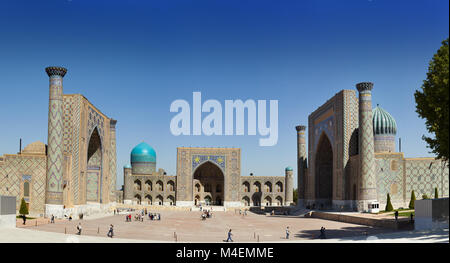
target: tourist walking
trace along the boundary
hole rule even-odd
[[[322,226],[320,232],[321,233],[319,237],[321,239],[326,239],[325,230],[324,226],[323,228]]]
[[[109,230],[107,234],[108,237],[112,238],[113,236],[113,226],[111,223]]]
[[[26,223],[26,215],[22,215],[23,223],[24,226]]]
[[[54,215],[52,215],[51,218],[51,223],[54,223]]]
[[[77,232],[78,230],[77,235],[81,235],[82,227],[80,222],[77,226]]]
[[[233,242],[232,237],[232,235],[231,230],[232,232],[231,228],[228,233],[228,237],[226,241],[227,242],[231,242],[229,241]]]
[[[289,225],[286,229],[286,239],[289,239],[290,230],[289,229]]]
[[[397,223],[398,219],[398,213],[399,215],[398,211],[395,211],[394,216],[395,214],[395,220]]]

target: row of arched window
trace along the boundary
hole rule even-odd
[[[246,181],[242,183],[242,191],[245,192],[251,192],[251,190],[254,192],[263,192],[261,191],[268,192],[273,192],[272,183],[268,181],[264,183],[263,188],[262,190],[261,185],[262,184],[258,181],[254,182],[252,186],[252,190],[250,187],[250,183]],[[275,184],[275,192],[283,192],[283,183],[279,181]]]
[[[156,205],[164,205],[164,199],[161,195],[157,195],[154,199],[151,195],[145,195],[143,199],[142,196],[138,194],[137,193],[134,197],[134,199],[137,203],[137,204]],[[169,195],[166,199],[166,204],[171,205],[175,205],[175,197],[171,195]]]
[[[141,180],[137,179],[134,182],[134,186],[135,190],[140,191],[144,190],[145,191],[164,191],[164,183],[160,180],[157,181],[155,185],[155,189],[153,188],[153,184],[151,180],[146,180],[144,184],[144,186],[142,186]],[[170,180],[167,183],[167,190],[170,191],[175,191],[175,185],[174,181]]]
[[[244,196],[242,199],[242,203],[246,206],[262,206],[260,205],[269,206],[282,206],[283,204],[283,199],[281,196],[277,196],[274,201],[271,196],[266,196],[262,201],[261,198],[259,195],[254,195],[251,200],[248,196]]]

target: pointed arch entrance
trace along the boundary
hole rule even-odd
[[[87,159],[87,167],[86,190],[86,200],[93,202],[98,202],[102,203],[102,160],[103,156],[102,151],[102,145],[100,136],[97,128],[95,128],[92,133],[89,140],[88,144]]]
[[[333,185],[333,154],[332,147],[330,141],[328,137],[325,133],[322,133],[319,139],[317,150],[315,157],[315,197],[320,207],[324,208],[326,207],[330,207],[332,203]]]
[[[193,181],[193,185],[196,186],[193,194],[193,198],[196,205],[200,204],[204,204],[217,205],[222,206],[224,198],[224,175],[221,169],[215,164],[209,161],[208,161],[198,166],[194,172]]]

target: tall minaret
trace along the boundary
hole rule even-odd
[[[291,167],[287,167],[285,170],[285,205],[287,205],[289,206],[293,204],[293,170]]]
[[[63,78],[68,70],[61,67],[46,67],[46,71],[49,77],[49,101],[48,124],[48,137],[47,160],[46,186],[45,209],[45,214],[47,218],[53,215],[62,219],[64,210],[63,201],[63,128]]]
[[[110,195],[109,202],[115,202],[116,200],[115,192],[116,190],[117,166],[116,168],[116,126],[117,120],[111,119],[110,120],[110,139],[111,143],[110,154],[110,177],[111,175],[110,184],[111,182],[110,189]]]
[[[370,202],[377,200],[376,181],[375,169],[374,150],[373,124],[372,115],[372,102],[371,91],[374,83],[368,82],[357,83],[356,87],[359,93],[359,169],[359,182],[358,211],[368,212]]]
[[[306,126],[301,125],[296,127],[297,135],[297,158],[298,156],[297,163],[297,183],[298,195],[297,206],[304,206],[305,193],[306,183],[306,170],[307,164],[306,141],[306,136],[305,134]]]

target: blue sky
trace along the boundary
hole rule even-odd
[[[47,142],[48,78],[44,70],[45,66],[55,65],[67,67],[68,72],[64,80],[64,93],[82,93],[105,114],[117,120],[118,186],[123,182],[122,166],[128,163],[130,150],[141,141],[149,143],[157,151],[157,166],[172,174],[176,173],[176,146],[242,147],[242,175],[283,175],[285,166],[296,167],[296,125],[307,124],[308,115],[327,100],[342,89],[354,89],[356,83],[363,81],[374,81],[373,102],[389,111],[397,121],[398,137],[402,137],[402,150],[407,157],[432,156],[421,138],[426,132],[424,122],[415,111],[414,90],[419,89],[425,77],[429,61],[449,32],[449,2],[444,0],[422,1],[355,0],[337,1],[208,1],[204,0],[182,1],[64,1],[0,1],[0,154],[18,152],[20,137],[25,145],[37,140]],[[279,100],[279,143],[272,147],[259,147],[258,136],[172,136],[169,128],[170,120],[175,114],[169,111],[170,103],[178,98],[191,102],[193,91],[201,91],[203,100],[250,99]]]

